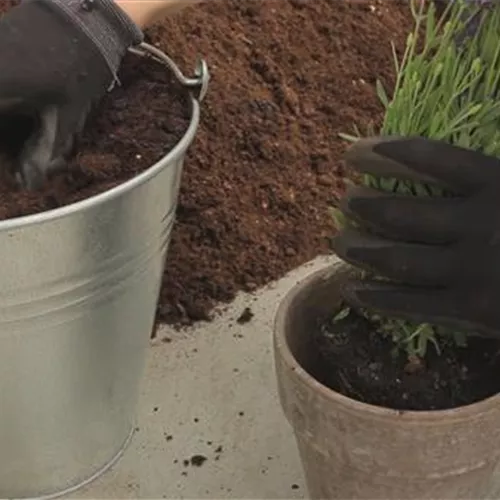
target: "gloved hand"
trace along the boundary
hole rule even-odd
[[[35,125],[28,135],[16,162],[17,179],[28,188],[33,189],[40,187],[49,172],[65,165],[67,156],[71,152],[75,136],[81,131],[91,107],[115,82],[119,65],[128,48],[142,42],[142,32],[122,10],[111,0],[26,0],[0,18],[0,120],[5,121],[5,117],[28,115],[34,119]]]
[[[354,223],[341,230],[334,242],[334,250],[343,260],[388,280],[368,279],[353,279],[346,284],[342,292],[347,302],[356,307],[367,308],[387,315],[421,323],[428,323],[487,336],[500,337],[500,161],[495,158],[435,141],[418,138],[389,138],[362,139],[347,152],[347,162],[355,171],[381,177],[424,182],[442,187],[458,195],[445,198],[399,195],[361,186],[350,188],[341,203],[341,209]]]

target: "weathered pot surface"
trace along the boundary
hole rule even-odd
[[[309,343],[311,329],[319,320],[329,318],[340,305],[339,284],[353,271],[337,259],[331,267],[317,272],[295,286],[283,300],[277,313],[274,329],[274,343],[276,370],[282,407],[295,432],[311,498],[350,499],[474,499],[490,497],[494,486],[494,472],[500,458],[500,396],[496,395],[474,404],[450,410],[420,412],[394,410],[367,404],[346,397],[321,384],[309,373],[315,362],[315,354]]]
[[[0,498],[45,498],[69,493],[100,475],[117,459],[130,439],[134,425],[138,389],[154,319],[165,259],[173,224],[185,154],[195,136],[200,116],[200,100],[206,89],[208,74],[203,62],[195,79],[185,79],[169,58],[154,47],[144,45],[133,51],[152,56],[180,79],[190,96],[191,120],[185,134],[172,151],[142,174],[102,194],[52,211],[0,222],[0,256],[3,263],[0,297],[0,389],[2,409],[0,413]],[[194,87],[201,87],[201,95],[195,95]]]

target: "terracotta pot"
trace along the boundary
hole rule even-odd
[[[363,403],[344,396],[324,386],[309,374],[317,359],[309,339],[312,329],[317,322],[332,315],[340,304],[339,285],[352,271],[345,265],[338,263],[327,269],[315,273],[292,289],[279,306],[274,329],[275,359],[281,403],[287,418],[295,432],[311,498],[334,499],[459,499],[476,499],[488,497],[492,493],[494,470],[500,458],[500,396],[496,395],[480,402],[451,410],[421,412],[392,410]]]

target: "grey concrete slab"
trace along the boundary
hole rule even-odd
[[[282,499],[303,498],[307,495],[293,433],[282,413],[278,400],[272,352],[272,322],[279,301],[291,286],[311,272],[332,262],[333,257],[322,257],[294,271],[280,281],[253,294],[242,294],[211,323],[203,323],[182,331],[164,327],[152,343],[142,390],[137,429],[132,442],[116,466],[85,489],[72,495],[71,498],[100,499],[144,499],[148,498],[191,499]],[[237,320],[247,306],[253,315],[250,321],[240,324]]]

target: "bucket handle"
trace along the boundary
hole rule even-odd
[[[137,55],[150,58],[167,65],[171,70],[178,81],[197,97],[194,97],[200,102],[203,100],[207,92],[210,79],[210,75],[206,61],[202,59],[198,60],[194,73],[194,77],[189,78],[184,75],[174,61],[162,51],[151,45],[146,43],[142,43],[136,47],[130,48],[128,51]]]

